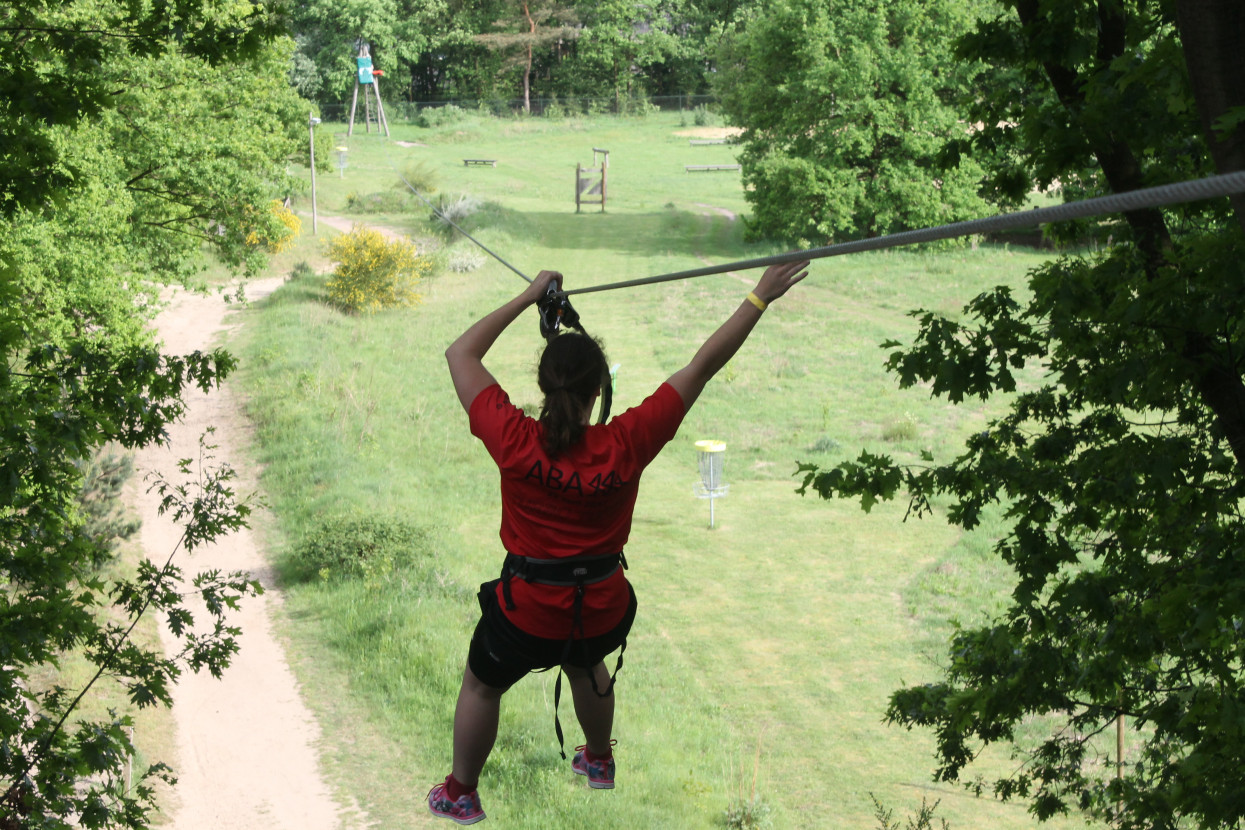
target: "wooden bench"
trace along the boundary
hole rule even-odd
[[[728,139],[689,139],[689,146],[695,146],[718,145],[723,145],[728,143]]]
[[[707,171],[714,171],[737,170],[741,170],[741,165],[737,164],[723,164],[719,165],[685,165],[686,172]]]
[[[464,166],[479,165],[487,165],[495,167],[497,163],[495,159],[464,159]]]

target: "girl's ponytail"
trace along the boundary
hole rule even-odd
[[[565,332],[550,340],[541,358],[538,371],[538,384],[545,397],[539,419],[544,428],[544,446],[550,457],[557,457],[579,441],[586,427],[584,413],[594,395],[600,391],[603,376],[608,376],[608,366],[601,344],[589,335],[573,332]]]

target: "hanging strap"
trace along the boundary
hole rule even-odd
[[[574,641],[586,639],[583,618],[583,599],[586,592],[586,586],[604,581],[612,576],[621,568],[625,570],[628,566],[622,551],[617,553],[557,558],[536,558],[522,556],[507,552],[501,575],[503,594],[507,610],[515,610],[509,584],[511,577],[518,577],[529,583],[568,587],[575,586],[571,626],[559,663],[554,696],[554,725],[562,759],[566,759],[564,733],[560,723],[559,711],[563,671],[561,667],[569,661]],[[622,666],[626,643],[625,637],[621,644],[615,669],[605,690],[599,690],[593,667],[589,667],[589,679],[594,693],[603,698],[611,695],[619,672]]]
[[[555,734],[559,743],[559,749],[562,759],[566,760],[564,734],[560,722],[559,713],[563,668],[569,659],[576,633],[578,633],[580,639],[585,639],[582,616],[582,602],[585,590],[583,585],[578,585],[576,590],[573,608],[572,629],[564,647],[558,670],[558,675],[555,682],[554,709],[554,718]],[[598,687],[594,672],[595,666],[587,668],[592,689],[597,696],[602,698],[609,697],[612,693],[618,673],[623,665],[623,657],[626,647],[626,640],[624,637],[620,647],[615,669],[605,690],[601,691]]]

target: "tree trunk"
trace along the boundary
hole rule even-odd
[[[1207,332],[1191,329],[1163,336],[1167,347],[1182,357],[1189,368],[1189,380],[1214,415],[1242,474],[1245,478],[1245,384],[1229,357],[1224,355]],[[1245,20],[1244,0],[1177,0],[1190,10],[1196,37],[1215,38],[1217,43],[1204,47],[1213,54],[1187,57],[1203,44],[1185,44],[1186,59],[1199,63],[1199,71],[1207,75],[1208,89],[1198,94],[1199,77],[1192,78],[1200,109],[1203,96],[1208,99],[1209,118],[1216,118],[1214,106],[1229,107],[1230,101],[1243,99],[1239,69],[1245,62],[1239,41],[1232,42]],[[1092,128],[1085,133],[1111,190],[1118,193],[1144,187],[1141,168],[1126,135]],[[1124,213],[1134,235],[1136,245],[1146,258],[1148,275],[1153,279],[1164,264],[1172,240],[1161,210],[1153,208]],[[1097,58],[1102,66],[1121,56],[1127,44],[1124,35],[1127,21],[1122,5],[1100,3]],[[1043,67],[1059,100],[1074,119],[1084,105],[1083,79],[1072,67],[1049,61]],[[1037,40],[1050,33],[1044,32],[1039,0],[1020,0],[1015,8],[1027,35]],[[1236,143],[1236,151],[1245,155],[1245,143]],[[1238,220],[1245,215],[1236,207]]]
[[[523,76],[524,114],[530,114],[530,83],[533,53],[533,43],[535,39],[536,24],[530,13],[528,2],[524,1],[522,5],[523,11],[529,25],[529,33],[531,37],[527,44],[527,58]]]
[[[1221,174],[1245,170],[1245,120],[1224,136],[1214,129],[1215,122],[1231,109],[1245,106],[1245,3],[1240,0],[1176,0],[1176,16],[1185,58],[1203,129],[1217,170]],[[1245,231],[1245,194],[1238,193],[1230,197],[1237,221]]]

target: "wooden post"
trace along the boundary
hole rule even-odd
[[[359,88],[359,84],[357,82],[353,92],[349,116],[348,137],[352,136]]]
[[[311,184],[312,202],[312,215],[313,235],[317,234],[317,213],[316,192],[315,165],[314,144],[315,140],[314,127],[320,123],[320,119],[316,118],[313,113],[309,115],[310,155]]]
[[[378,131],[382,127],[386,138],[390,136],[386,115],[384,111],[379,90],[379,76],[374,72],[373,79],[373,85],[375,89],[378,114]]]

